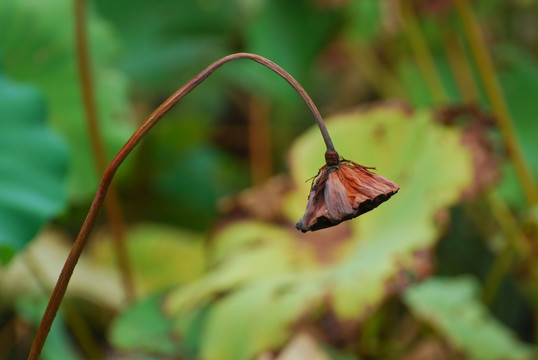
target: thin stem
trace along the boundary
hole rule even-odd
[[[444,49],[453,76],[464,103],[469,104],[477,104],[480,98],[480,94],[474,80],[473,73],[463,48],[461,40],[457,32],[454,32],[449,23],[446,20],[441,30]]]
[[[260,98],[256,96],[249,100],[247,112],[248,126],[248,144],[252,183],[254,185],[259,185],[266,180],[272,175],[271,137],[270,120],[270,112],[269,105]]]
[[[491,304],[502,282],[514,261],[516,260],[516,256],[522,258],[531,252],[525,239],[525,235],[521,230],[517,220],[499,194],[493,191],[486,195],[486,199],[493,216],[497,221],[506,238],[506,243],[503,249],[497,254],[494,262],[489,271],[484,284],[482,298],[487,305]]]
[[[324,139],[327,149],[327,153],[336,153],[325,125],[317,108],[307,93],[293,77],[276,64],[258,55],[246,53],[236,53],[225,57],[218,60],[205,69],[177,91],[165,101],[144,121],[111,161],[104,173],[86,218],[67,258],[54,289],[44,314],[28,357],[29,360],[38,360],[53,321],[64,296],[73,271],[94,225],[114,175],[121,164],[152,127],[175,105],[186,95],[195,88],[217,69],[227,62],[239,59],[250,59],[267,67],[285,79],[301,96],[313,114]]]
[[[416,61],[428,88],[432,95],[435,103],[446,103],[449,99],[440,76],[436,69],[435,62],[429,50],[425,39],[422,33],[417,20],[410,5],[411,3],[406,0],[400,0],[399,4],[400,8],[400,12],[403,22],[404,29],[411,45]]]
[[[343,40],[341,43],[344,50],[351,63],[354,67],[383,98],[401,97],[405,92],[403,86],[399,80],[394,74],[392,70],[381,61],[377,57],[371,46],[368,46],[360,41],[351,42]]]
[[[75,0],[76,47],[81,87],[89,132],[90,136],[91,146],[96,167],[100,175],[104,173],[107,163],[105,148],[100,129],[94,92],[88,48],[86,17],[86,0]],[[115,186],[110,186],[110,193],[105,202],[105,206],[108,222],[112,232],[115,252],[118,265],[120,271],[127,301],[131,301],[134,298],[135,294],[132,274],[127,252],[125,230],[125,225],[123,213]]]
[[[74,338],[76,338],[83,352],[88,358],[95,359],[103,359],[104,357],[87,324],[74,306],[68,302],[64,302],[62,310],[66,324],[69,326]],[[40,292],[44,297],[50,290],[48,284],[48,279],[38,264],[39,262],[34,251],[28,251],[23,255],[22,259],[24,263],[37,282]]]
[[[538,194],[534,180],[517,139],[509,109],[503,96],[501,87],[494,68],[492,60],[482,36],[480,28],[472,8],[467,0],[455,0],[456,9],[462,22],[472,52],[488,98],[496,118],[506,146],[508,153],[515,167],[516,172],[521,183],[526,197],[529,204],[533,205],[538,203]]]

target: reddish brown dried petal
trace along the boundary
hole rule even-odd
[[[303,217],[296,225],[297,229],[305,232],[315,227],[315,220],[319,218],[318,222],[322,222],[324,219],[327,220],[329,218],[324,215],[329,214],[324,201],[322,196],[315,196],[315,191],[311,191],[308,201],[307,205],[307,209]],[[327,227],[328,226],[323,226],[319,228]]]
[[[320,171],[313,182],[305,214],[295,226],[303,232],[316,230],[336,225],[343,221],[351,219],[371,210],[387,200],[400,189],[397,185],[381,176],[369,171],[371,169],[343,159],[339,165],[331,167],[324,166]]]
[[[325,205],[328,211],[331,221],[340,221],[353,213],[353,209],[349,201],[346,193],[346,189],[340,180],[340,177],[337,170],[329,174],[323,191],[324,195]]]
[[[361,207],[366,208],[372,205],[369,202],[375,203],[375,205],[357,215],[357,216],[376,207],[398,191],[399,187],[391,181],[381,176],[371,172],[366,167],[356,164],[351,165],[343,164],[339,170],[345,180],[343,183],[345,187],[351,205],[356,209]]]

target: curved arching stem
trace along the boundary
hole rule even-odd
[[[140,126],[112,160],[104,173],[86,218],[67,258],[41,321],[28,358],[30,360],[38,360],[51,326],[64,296],[72,274],[98,216],[101,207],[112,180],[120,165],[147,133],[169,110],[217,69],[229,61],[240,59],[250,59],[263,65],[274,71],[283,78],[299,93],[313,114],[321,132],[329,154],[336,154],[333,144],[320,114],[317,108],[307,93],[295,79],[283,69],[271,61],[258,55],[247,53],[236,53],[224,57],[210,65],[177,91],[159,106]]]

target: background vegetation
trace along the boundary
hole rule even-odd
[[[310,94],[326,118],[337,150],[345,157],[366,166],[376,166],[378,173],[396,182],[402,190],[375,211],[330,229],[303,235],[293,228],[305,209],[310,179],[323,164],[323,142],[304,103],[282,79],[255,63],[244,60],[227,64],[187,97],[158,124],[120,169],[115,184],[120,206],[116,217],[102,216],[76,271],[44,349],[43,359],[279,359],[531,359],[537,357],[538,321],[538,202],[537,193],[538,161],[538,3],[533,0],[486,1],[452,0],[421,1],[373,0],[197,0],[193,1],[95,0],[87,2],[87,24],[91,72],[101,137],[109,161],[136,128],[165,98],[213,61],[232,52],[253,52],[271,59],[292,74]],[[3,0],[0,11],[0,359],[25,359],[52,288],[88,209],[100,177],[90,135],[76,48],[74,5],[70,0]],[[117,237],[125,237],[126,250],[114,244]],[[129,260],[119,267],[117,251]]]

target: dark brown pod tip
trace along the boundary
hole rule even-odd
[[[366,167],[345,159],[334,161],[334,153],[326,154],[326,165],[321,168],[312,183],[305,215],[296,223],[296,228],[302,232],[313,231],[333,226],[350,219],[354,218],[371,210],[387,200],[399,190],[398,186],[391,181],[370,171],[375,168]]]

